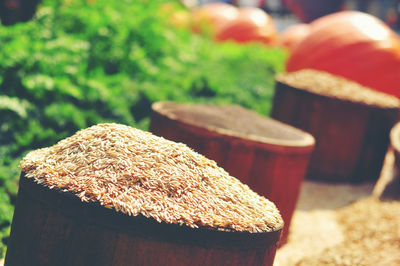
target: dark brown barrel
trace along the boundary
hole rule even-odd
[[[373,191],[373,195],[381,199],[388,200],[400,200],[400,122],[398,122],[393,128],[390,133],[390,138],[391,144],[385,158],[384,163],[380,177],[375,186]]]
[[[378,179],[389,142],[389,131],[398,119],[399,104],[396,98],[361,86],[353,82],[319,71],[305,70],[301,72],[282,74],[277,79],[273,107],[271,115],[275,119],[294,126],[308,132],[316,138],[316,146],[311,158],[307,178],[338,182],[360,182]]]
[[[391,166],[393,167],[392,172],[392,179],[391,179],[387,181],[385,190],[383,194],[384,197],[388,197],[393,198],[399,200],[400,198],[400,122],[399,122],[395,124],[390,133],[391,147],[391,149],[394,155],[394,161],[392,165]]]
[[[400,122],[399,122],[395,124],[390,133],[390,137],[391,145],[394,151],[395,159],[395,167],[397,167],[397,169],[400,169]]]
[[[75,194],[63,192],[40,185],[27,178],[22,174],[5,262],[5,266],[26,265],[52,265],[94,265],[98,266],[143,265],[272,265],[281,230],[265,233],[256,233],[219,231],[208,228],[202,228],[194,229],[189,227],[163,223],[158,223],[156,220],[144,217],[132,217],[101,206],[96,203],[90,203],[82,202]]]
[[[285,224],[281,244],[286,241],[290,223],[298,198],[302,182],[314,144],[314,139],[310,134],[279,122],[262,116],[238,106],[194,105],[165,102],[159,102],[152,105],[153,111],[151,121],[150,130],[155,134],[177,142],[183,142],[196,151],[217,162],[217,164],[249,186],[253,190],[274,202],[280,211]]]

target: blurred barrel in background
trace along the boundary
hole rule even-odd
[[[396,97],[364,87],[356,83],[325,72],[313,70],[302,70],[300,71],[278,75],[274,100],[271,116],[275,119],[299,128],[313,135],[316,140],[316,146],[311,158],[307,176],[312,179],[337,182],[352,182],[377,181],[389,143],[389,133],[392,127],[398,120],[400,102]]]

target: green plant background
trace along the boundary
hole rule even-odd
[[[264,115],[269,113],[275,74],[283,69],[284,51],[254,44],[240,45],[232,43],[216,44],[206,36],[193,35],[189,31],[171,26],[168,22],[168,14],[183,7],[173,2],[168,5],[159,0],[123,0],[115,1],[54,0],[42,2],[33,21],[6,27],[0,25],[0,258],[4,256],[13,210],[16,198],[20,159],[30,150],[51,145],[81,129],[102,122],[118,122],[147,130],[152,103],[161,100],[170,100],[180,102],[228,104],[238,104]]]

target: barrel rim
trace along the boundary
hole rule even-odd
[[[218,127],[212,125],[208,126],[199,125],[188,120],[179,118],[174,114],[170,112],[166,112],[162,107],[169,104],[180,105],[190,105],[188,104],[184,104],[168,101],[161,101],[152,104],[152,111],[178,123],[189,125],[200,132],[207,134],[218,135],[232,139],[232,141],[236,141],[245,140],[258,146],[263,145],[264,148],[271,150],[275,150],[279,152],[290,153],[300,153],[298,152],[310,153],[314,149],[315,143],[314,137],[310,134],[302,130],[268,117],[263,117],[271,122],[289,130],[297,133],[302,136],[302,139],[296,140],[292,140],[272,138],[253,134],[249,134],[249,135]],[[241,107],[236,105],[227,105],[231,107]],[[258,115],[255,112],[254,115]]]
[[[330,101],[334,101],[338,103],[345,104],[350,104],[355,107],[358,108],[364,108],[371,109],[373,108],[381,110],[398,110],[400,109],[400,105],[396,106],[384,106],[375,104],[371,104],[360,101],[355,101],[351,99],[343,98],[327,95],[313,91],[306,89],[308,88],[299,87],[295,87],[279,79],[279,75],[277,75],[275,79],[275,91],[279,90],[280,89],[285,89],[294,91],[302,94],[303,95],[317,97],[317,99],[325,100]]]

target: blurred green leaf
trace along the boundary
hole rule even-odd
[[[0,113],[2,109],[3,110],[8,110],[12,111],[17,114],[21,118],[27,118],[27,111],[30,106],[31,108],[31,106],[28,101],[14,97],[4,96],[6,95],[0,95]]]

